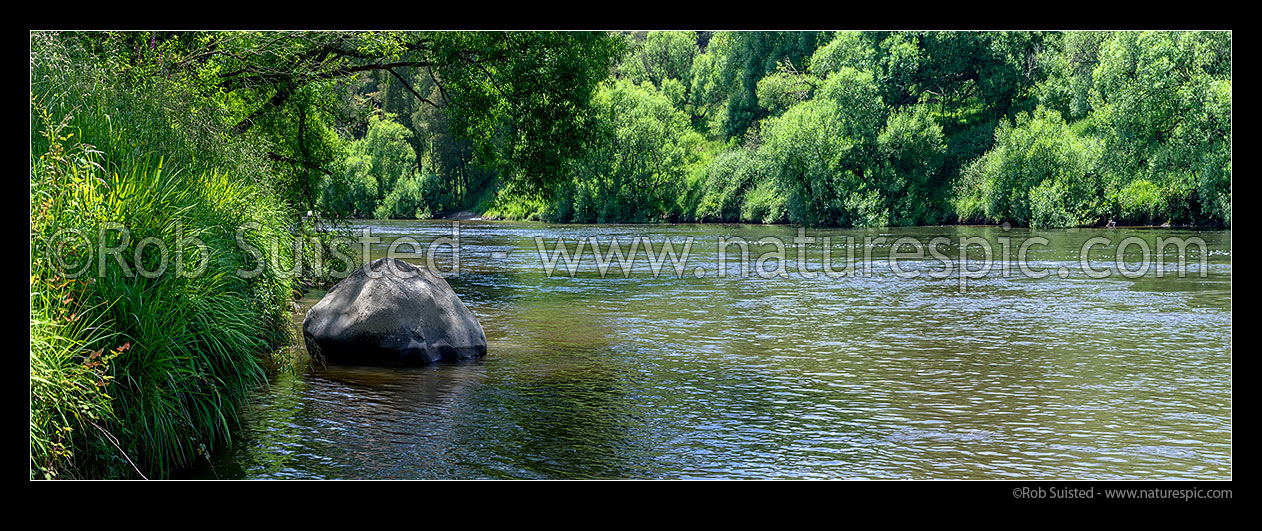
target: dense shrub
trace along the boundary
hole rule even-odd
[[[138,86],[118,77],[119,68],[53,35],[32,35],[31,302],[31,464],[33,477],[162,476],[225,443],[247,393],[264,381],[264,365],[290,339],[286,311],[292,287],[289,217],[268,183],[268,162],[250,139],[227,134],[211,108],[198,107],[198,97],[160,79]],[[101,247],[120,249],[120,260],[94,256]],[[246,278],[235,272],[255,269],[262,260],[270,263],[259,275]],[[151,236],[167,246],[166,257],[156,245],[140,243]],[[257,254],[237,244],[238,233]],[[205,254],[196,250],[193,239],[205,244]]]
[[[787,196],[779,187],[779,183],[773,179],[767,179],[760,182],[747,193],[741,205],[740,220],[747,223],[783,223],[789,221]]]
[[[666,95],[649,84],[639,85],[624,80],[604,85],[593,95],[593,108],[596,115],[596,138],[590,151],[571,166],[573,184],[568,188],[572,195],[558,198],[571,204],[553,209],[575,222],[588,223],[619,222],[647,222],[679,217],[680,209],[678,200],[691,165],[699,159],[702,137],[688,128],[688,116],[674,107]]]
[[[373,174],[373,162],[370,156],[359,153],[348,153],[341,164],[341,171],[328,176],[324,179],[318,204],[324,212],[350,217],[367,217],[375,211],[378,193],[378,180]]]
[[[1118,218],[1128,223],[1147,224],[1158,224],[1168,221],[1168,214],[1170,210],[1169,200],[1176,195],[1160,189],[1157,185],[1146,179],[1136,179],[1117,191],[1114,195],[1113,200],[1117,206]]]
[[[995,132],[995,147],[971,165],[959,183],[955,205],[959,219],[968,221],[981,219],[996,223],[1007,222],[1038,227],[1061,227],[1097,224],[1104,214],[1101,180],[1098,171],[1101,153],[1099,142],[1075,136],[1058,112],[1039,107],[1034,113],[1020,113],[1013,122],[1003,121]]]
[[[393,218],[420,219],[432,218],[454,204],[454,200],[447,191],[439,177],[431,172],[420,176],[411,176],[401,179],[377,207],[373,216],[379,219]]]
[[[1226,32],[1120,32],[1103,44],[1090,98],[1094,121],[1105,144],[1104,172],[1111,193],[1123,195],[1133,180],[1144,179],[1155,185],[1164,205],[1158,215],[1176,221],[1216,220],[1231,224],[1231,34]],[[1126,223],[1140,220],[1126,218],[1134,210],[1116,211]],[[1154,192],[1153,188],[1134,188],[1134,192]],[[1141,199],[1118,199],[1130,205]]]
[[[619,33],[625,54],[574,119],[566,150],[536,149],[531,156],[554,162],[547,174],[527,178],[556,184],[545,189],[514,185],[523,175],[484,176],[470,181],[452,165],[430,163],[437,152],[464,153],[445,139],[447,104],[443,88],[421,75],[413,88],[442,103],[416,104],[424,113],[401,114],[414,136],[380,115],[346,153],[340,174],[326,180],[324,208],[352,216],[418,216],[458,207],[442,197],[489,198],[481,203],[487,215],[563,222],[780,221],[813,225],[863,226],[1009,222],[1040,227],[1143,223],[1231,224],[1231,36],[1229,32],[675,32]],[[407,92],[384,75],[355,95],[403,112],[396,100]],[[481,138],[507,146],[513,139],[505,115],[478,121]],[[416,162],[442,178],[422,181],[440,190],[418,194],[406,171]],[[367,174],[377,182],[375,202],[363,200],[373,192]],[[529,161],[524,152],[504,156]],[[407,159],[409,141],[417,155]]]
[[[701,198],[695,211],[696,220],[701,221],[737,222],[742,219],[741,208],[745,201],[746,195],[761,180],[765,179],[759,167],[760,160],[754,151],[745,149],[733,149],[720,154],[706,169],[705,180],[705,193]],[[760,212],[758,223],[764,214]]]
[[[845,67],[830,76],[815,97],[792,107],[782,115],[766,120],[759,154],[766,161],[768,173],[777,181],[777,188],[787,193],[786,204],[789,222],[809,225],[848,225],[867,226],[888,224],[889,213],[880,197],[879,185],[872,178],[877,171],[877,134],[887,115],[871,74]]]
[[[945,180],[940,172],[946,148],[941,127],[934,121],[926,106],[918,105],[893,112],[877,139],[880,164],[876,180],[891,213],[890,223],[897,225],[914,225],[940,222],[945,210]]]
[[[412,134],[407,128],[393,121],[390,115],[371,117],[365,138],[347,142],[339,170],[323,180],[319,204],[325,212],[340,216],[357,217],[425,219],[458,207],[451,185],[432,172],[418,174],[416,154],[410,141]]]

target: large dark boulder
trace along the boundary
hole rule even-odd
[[[319,362],[330,364],[423,365],[442,360],[450,361],[475,358],[486,354],[486,339],[482,327],[444,279],[427,269],[393,258],[382,258],[356,270],[338,283],[315,305],[307,312],[303,327],[308,353]]]

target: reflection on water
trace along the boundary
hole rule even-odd
[[[194,477],[253,478],[1225,478],[1231,477],[1231,269],[1229,232],[1196,232],[1211,246],[1210,276],[1090,279],[1078,273],[1041,279],[986,277],[959,291],[957,279],[898,278],[879,262],[872,277],[821,278],[652,277],[642,256],[630,278],[599,275],[590,259],[577,278],[544,276],[532,239],[650,236],[653,240],[695,238],[692,264],[713,266],[718,235],[794,237],[796,228],[722,225],[589,226],[462,222],[461,275],[448,280],[485,327],[490,352],[484,360],[411,369],[310,367],[280,376],[256,398],[231,447],[188,474]],[[1094,236],[1192,236],[1187,231],[1044,231],[1051,244],[1032,249],[1029,259],[1040,267],[1076,266],[1081,243]],[[852,237],[1012,237],[1014,249],[1029,232],[979,227],[811,231],[813,236]],[[450,234],[449,222],[372,222],[373,231],[427,241]],[[313,292],[302,303],[305,310],[322,295]],[[819,264],[818,245],[806,257]],[[389,237],[373,253],[384,254]]]

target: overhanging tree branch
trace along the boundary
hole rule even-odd
[[[402,83],[405,88],[410,92],[419,100],[430,105],[431,106],[436,109],[441,109],[438,105],[422,96],[399,74],[394,70],[390,68],[384,69],[391,74]]]
[[[402,61],[389,63],[379,63],[351,66],[304,76],[293,72],[278,72],[260,73],[252,77],[256,79],[267,80],[278,87],[277,91],[270,100],[234,127],[239,134],[248,131],[258,117],[272,108],[283,105],[295,91],[295,87],[312,81],[338,78],[361,72],[380,70],[388,71],[402,82],[415,97],[435,108],[440,108],[437,104],[423,97],[415,90],[393,69],[403,67],[428,67],[432,64],[427,61]]]

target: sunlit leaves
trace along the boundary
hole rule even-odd
[[[1135,178],[1146,178],[1166,191],[1174,208],[1167,213],[1173,217],[1217,218],[1230,223],[1231,127],[1231,35],[1226,32],[1120,32],[1102,47],[1091,96],[1095,122],[1102,133],[1106,147],[1106,168],[1115,189]]]

